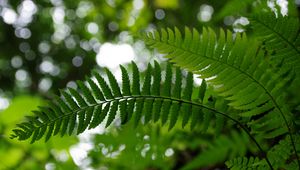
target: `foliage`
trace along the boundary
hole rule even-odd
[[[122,124],[126,123],[133,118],[134,126],[138,126],[142,118],[144,125],[153,120],[153,122],[160,120],[163,126],[169,121],[169,131],[173,128],[178,121],[179,117],[182,117],[181,121],[184,128],[189,121],[191,129],[203,121],[204,125],[202,129],[206,130],[214,114],[225,115],[222,112],[216,111],[215,106],[220,109],[226,111],[228,107],[221,103],[216,101],[205,103],[203,101],[206,89],[206,84],[204,80],[201,86],[197,97],[192,99],[193,91],[193,77],[192,73],[187,73],[185,84],[182,88],[183,73],[178,67],[173,75],[174,70],[168,64],[164,80],[161,84],[161,68],[156,61],[154,66],[148,65],[145,75],[144,80],[140,80],[139,70],[134,62],[132,62],[133,68],[132,80],[130,84],[129,76],[126,69],[121,65],[122,75],[122,91],[119,87],[116,79],[110,71],[106,69],[109,86],[105,79],[96,72],[93,75],[97,81],[97,85],[90,77],[85,81],[89,84],[89,88],[84,82],[78,81],[77,83],[81,94],[74,89],[70,88],[66,91],[61,91],[62,98],[56,96],[56,102],[49,103],[49,107],[40,107],[40,110],[32,112],[36,115],[27,117],[27,121],[17,125],[18,129],[13,130],[15,133],[12,138],[18,137],[19,140],[25,140],[32,137],[31,144],[45,136],[45,141],[59,133],[63,136],[67,133],[70,135],[76,130],[76,134],[81,134],[84,130],[94,128],[107,119],[105,127],[107,127],[116,119],[117,111],[119,110]],[[224,119],[218,119],[217,123],[221,124]],[[171,82],[175,76],[175,84]],[[223,126],[218,126],[218,132]],[[182,115],[179,115],[180,111],[182,111]],[[141,85],[140,81],[145,82]]]
[[[105,134],[101,135],[96,135],[94,140],[96,145],[94,149],[89,152],[89,156],[93,159],[91,166],[96,169],[99,165],[104,165],[112,169],[147,169],[147,167],[151,167],[157,169],[169,169],[166,167],[173,167],[169,165],[175,164],[169,155],[165,155],[169,148],[168,144],[170,144],[174,139],[170,136],[161,137],[164,136],[162,130],[160,126],[141,126],[143,127],[132,129],[133,123],[132,121],[128,124],[123,126],[122,129],[117,128],[113,128],[110,133]],[[166,132],[164,133],[169,133],[166,126]]]
[[[244,169],[256,169],[260,170],[267,169],[269,168],[265,165],[265,163],[261,161],[257,158],[250,157],[249,159],[246,157],[240,157],[236,158],[227,162],[226,163],[227,167],[233,170]]]
[[[299,20],[296,18],[294,18],[279,16],[275,19],[274,15],[267,14],[262,15],[256,15],[251,18],[253,28],[257,34],[259,39],[264,42],[264,46],[268,52],[273,54],[270,57],[271,62],[275,65],[280,65],[282,62],[283,66],[281,67],[292,67],[298,76],[299,72],[300,52],[298,45],[300,40],[299,31]],[[281,26],[284,25],[284,27]]]
[[[289,127],[291,116],[283,101],[283,94],[282,89],[292,81],[293,76],[290,72],[289,68],[282,67],[281,69],[272,69],[264,59],[264,53],[259,46],[259,42],[252,41],[248,41],[244,35],[237,33],[234,40],[230,31],[228,31],[226,36],[223,30],[220,30],[220,36],[217,40],[215,32],[211,29],[204,28],[201,38],[197,30],[193,29],[193,33],[186,27],[184,39],[176,27],[174,32],[170,29],[165,30],[161,29],[161,35],[157,32],[144,36],[145,42],[157,49],[161,52],[167,54],[165,57],[170,59],[170,61],[181,67],[200,75],[201,78],[206,79],[208,83],[215,87],[214,89],[221,96],[225,97],[226,100],[230,101],[229,105],[244,112],[239,114],[244,117],[251,118],[255,116],[258,118],[252,120],[249,124],[254,132],[261,133],[267,138],[272,138],[280,135],[286,132]],[[281,115],[284,120],[282,123]]]
[[[267,153],[270,160],[274,166],[275,169],[297,169],[297,165],[298,167],[296,160],[293,160],[293,158],[290,158],[294,156],[295,152],[291,145],[290,146],[290,141],[289,137],[287,137],[283,139],[279,141],[280,142],[276,145],[270,150]],[[297,153],[299,153],[300,148],[299,147],[299,136],[294,136],[296,148]]]
[[[224,162],[226,160],[236,158],[234,157],[245,155],[246,152],[251,145],[251,140],[244,131],[242,134],[235,131],[232,131],[229,135],[225,136],[225,135],[218,136],[215,140],[210,143],[209,143],[208,147],[204,150],[202,152],[186,165],[182,168],[183,170],[194,169],[202,167],[206,167],[215,165],[216,164]]]
[[[36,96],[35,97],[23,95],[15,97],[10,106],[5,111],[1,113],[0,118],[2,123],[0,129],[1,134],[0,151],[0,155],[1,159],[0,168],[1,170],[12,169],[19,169],[20,167],[25,170],[36,169],[43,169],[45,164],[49,161],[56,164],[58,168],[63,169],[73,167],[74,163],[70,157],[66,150],[69,146],[74,144],[79,141],[75,137],[61,138],[56,138],[45,145],[43,142],[39,142],[34,145],[31,145],[27,142],[20,142],[9,140],[5,137],[10,135],[12,129],[14,128],[14,124],[18,123],[22,120],[22,116],[34,109],[39,105],[44,104],[44,101],[40,98]],[[56,158],[61,154],[66,156],[63,161]],[[50,148],[53,151],[50,154]],[[15,113],[21,114],[17,116]],[[37,161],[40,164],[36,164]]]
[[[268,26],[269,29],[276,30],[268,34],[264,33],[264,29],[256,29],[266,40],[267,49],[261,48],[261,43],[247,40],[244,35],[235,34],[234,38],[229,30],[226,37],[222,29],[218,40],[215,34],[210,28],[204,28],[201,37],[195,28],[192,32],[186,27],[184,37],[176,27],[174,31],[170,29],[162,29],[160,33],[156,31],[153,33],[143,35],[144,41],[162,53],[167,54],[165,57],[170,59],[170,61],[181,67],[200,75],[201,78],[205,78],[210,85],[214,86],[214,90],[231,102],[228,104],[236,109],[242,110],[241,116],[249,118],[249,125],[253,133],[258,133],[267,138],[273,138],[281,135],[287,132],[291,139],[291,144],[296,152],[295,143],[292,136],[292,115],[284,101],[284,91],[294,79],[294,72],[297,72],[297,66],[291,68],[290,63],[297,63],[297,59],[292,60],[285,56],[295,56],[280,50],[278,44],[284,41],[288,42],[287,48],[285,50],[297,53],[297,48],[293,44],[298,42],[289,43],[293,39],[297,40],[298,34],[298,28],[296,24],[295,31],[288,32],[283,30],[290,27],[285,23],[286,27],[280,27]],[[284,24],[279,21],[285,21],[291,24],[297,23],[291,19],[282,18],[280,17],[274,21],[274,18],[269,20],[267,16],[261,16],[265,21],[255,22],[256,26],[260,24],[266,26],[264,23],[276,23]],[[277,67],[271,67],[264,58],[269,57],[265,52],[270,52],[270,49],[274,50],[278,49],[280,51],[271,56],[277,61]],[[255,164],[256,160],[243,158],[236,162],[245,162],[245,165],[249,164]],[[299,163],[299,159],[296,153],[296,157]],[[281,61],[284,59],[283,64],[277,60]],[[279,41],[278,37],[282,38]]]
[[[89,168],[130,169],[216,169],[220,168],[241,169],[300,169],[299,148],[300,107],[299,82],[299,26],[297,2],[287,2],[288,14],[284,10],[284,1],[238,1],[234,0],[189,2],[180,0],[163,1],[159,0],[109,1],[81,0],[75,1],[37,1],[25,0],[21,2],[7,1],[0,2],[1,19],[0,24],[0,83],[0,108],[6,105],[1,96],[12,98],[9,108],[0,113],[0,155],[5,156],[0,163],[0,169],[85,169]],[[121,64],[119,71],[115,68],[99,68],[94,61],[100,47],[108,41],[131,44],[138,56],[151,56],[146,59],[137,56],[131,64]],[[86,145],[89,149],[80,151],[80,155],[72,154],[76,136],[80,141],[77,146]],[[8,139],[7,134],[16,122],[11,138],[16,138],[23,142]],[[68,82],[67,89],[60,91],[60,96],[51,96],[60,88]],[[23,9],[27,10],[27,22],[22,24]],[[19,124],[22,115],[28,115],[29,110],[36,110]],[[12,18],[15,10],[17,19],[5,17],[7,10]],[[52,101],[44,102],[40,98],[53,98]],[[153,52],[145,48],[144,43],[153,48]],[[153,56],[158,56],[157,61],[151,62]],[[90,76],[86,76],[91,69],[95,69]],[[84,81],[72,81],[86,77]],[[40,141],[43,137],[47,144]],[[30,139],[32,144],[26,143]]]

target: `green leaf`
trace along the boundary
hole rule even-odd
[[[146,124],[151,120],[152,116],[152,112],[153,104],[154,100],[152,99],[146,99],[144,105],[144,110],[143,112],[145,117],[144,118],[145,124]]]
[[[181,93],[182,77],[181,70],[178,68],[176,68],[175,84],[175,85],[172,92],[172,97],[180,99]]]
[[[132,83],[132,94],[135,95],[139,95],[140,93],[140,82],[139,75],[139,71],[136,64],[133,61],[132,64],[132,80],[133,78]]]
[[[92,94],[88,88],[84,83],[80,81],[76,81],[77,84],[82,92],[82,94],[87,102],[90,104],[96,104],[96,101],[92,95]]]
[[[153,78],[153,82],[151,92],[152,95],[159,95],[160,93],[160,87],[161,83],[160,85],[161,79],[161,69],[159,64],[156,60],[154,63]]]
[[[178,119],[180,107],[181,107],[181,103],[177,102],[176,102],[172,103],[172,104],[170,112],[170,121],[169,128],[167,129],[171,130],[175,125]]]
[[[129,96],[131,95],[130,88],[130,82],[127,70],[121,65],[120,66],[122,74],[122,92],[124,96]]]
[[[172,101],[168,100],[164,100],[163,105],[162,103],[162,107],[161,120],[163,126],[166,122],[167,122],[171,106]]]
[[[140,94],[146,95],[150,95],[151,78],[152,67],[149,63],[148,65],[145,76],[145,80],[142,88],[142,93]]]
[[[105,99],[100,89],[95,83],[94,81],[88,78],[86,78],[92,90],[93,94],[97,100],[104,101]]]
[[[74,89],[72,88],[68,88],[68,89],[70,93],[75,99],[77,103],[77,104],[75,102],[75,106],[76,104],[77,106],[78,103],[79,107],[83,107],[87,106],[87,104],[80,94]]]
[[[99,123],[100,117],[102,110],[102,104],[101,104],[97,106],[96,106],[93,112],[92,120],[90,124],[89,123],[89,128],[87,129],[91,129],[96,127]]]
[[[170,64],[168,64],[167,67],[166,72],[165,79],[163,87],[162,95],[165,96],[170,96],[171,85],[172,81],[172,69]]]
[[[122,96],[120,90],[120,89],[116,80],[116,79],[110,71],[106,68],[105,70],[109,80],[111,88],[115,97],[120,97]]]
[[[118,103],[119,105],[118,101],[114,101],[113,103],[112,101],[112,104],[110,108],[108,119],[106,124],[106,128],[107,127],[111,124],[114,119],[115,119],[118,108]]]
[[[134,112],[135,117],[134,122],[134,127],[137,127],[139,123],[142,116],[142,112],[144,103],[144,99],[138,99],[140,98],[136,99],[135,111]]]
[[[66,101],[70,108],[74,110],[79,109],[79,107],[75,101],[73,100],[72,96],[64,91],[60,90],[62,91],[60,91]]]
[[[107,99],[113,99],[113,94],[112,96],[111,90],[103,78],[104,77],[102,77],[96,72],[93,73],[93,74],[97,80],[105,97]]]

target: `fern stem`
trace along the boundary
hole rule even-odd
[[[300,160],[298,155],[297,152],[294,140],[292,134],[291,129],[285,116],[283,112],[276,101],[275,100],[271,94],[261,83],[245,72],[239,69],[237,70],[239,70],[246,75],[261,87],[267,94],[268,95],[275,106],[279,111],[281,116],[283,119],[286,126],[288,130],[288,133],[290,137],[292,146],[293,146],[293,150],[294,150],[298,165],[298,166],[300,170]]]
[[[243,129],[255,144],[260,151],[262,152],[263,156],[266,160],[267,163],[271,170],[273,170],[273,168],[270,162],[267,157],[265,152],[261,147],[255,138],[251,134],[247,127],[245,126],[237,120],[226,114],[215,109],[200,103],[192,102],[187,100],[170,97],[163,96],[145,95],[135,95],[131,96],[124,96],[118,97],[111,99],[102,101],[98,103],[82,107],[79,108],[71,112],[62,115],[36,128],[40,128],[48,125],[51,124],[60,119],[62,119],[67,116],[71,116],[78,113],[79,112],[85,110],[89,108],[98,106],[98,105],[122,100],[135,99],[141,98],[146,99],[156,99],[167,100],[176,101],[180,103],[184,103],[192,105],[201,107],[209,110],[213,112],[221,115],[229,119],[234,122]]]
[[[285,116],[283,112],[271,94],[261,83],[246,72],[235,66],[222,61],[223,60],[218,60],[214,58],[211,58],[205,55],[201,57],[203,57],[209,60],[214,60],[212,61],[218,62],[234,69],[240,72],[245,75],[260,86],[266,93],[269,97],[275,106],[279,111],[280,114],[283,119],[288,131],[288,133],[291,139],[291,143],[293,147],[298,164],[299,170],[300,168],[300,160],[298,155],[296,149],[295,143],[293,138],[292,135],[291,129]],[[167,43],[168,45],[181,50],[189,53],[193,55],[198,55],[200,54],[185,49],[181,47],[176,46],[172,44]],[[155,40],[157,39],[153,39],[151,40],[158,42],[156,43],[160,43],[162,42]],[[190,71],[192,71],[191,69]]]
[[[288,123],[282,111],[271,95],[262,85],[258,83],[261,87],[263,87],[272,100],[274,104],[279,110],[281,114],[288,129],[288,133],[290,137],[290,138],[297,161],[299,169],[300,169],[300,160],[298,155],[297,152],[294,140],[291,132],[291,128],[288,125]],[[274,29],[269,26],[261,21],[261,20],[253,18],[256,20],[256,21],[268,29],[271,30],[278,36],[287,43],[288,43],[288,45],[292,47],[296,52],[300,54],[300,52],[296,47],[296,46],[289,41],[289,40],[284,37]]]

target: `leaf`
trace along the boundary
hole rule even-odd
[[[181,70],[178,68],[176,68],[176,72],[175,85],[172,92],[172,97],[179,98],[180,100],[181,93],[182,77],[181,78],[182,73],[181,75]]]
[[[175,84],[172,83],[172,69],[171,65],[167,65],[165,77],[163,78],[159,64],[156,61],[153,66],[149,64],[144,77],[140,73],[135,63],[132,64],[133,69],[132,84],[130,82],[127,70],[121,65],[122,77],[122,90],[120,89],[115,77],[108,69],[106,69],[109,85],[105,79],[95,71],[93,74],[98,83],[96,83],[90,78],[85,79],[89,87],[83,81],[77,81],[78,89],[68,88],[68,92],[61,90],[62,98],[55,96],[55,100],[33,112],[36,116],[28,116],[26,121],[17,125],[16,129],[14,129],[11,138],[17,138],[20,140],[25,140],[32,137],[32,143],[40,139],[44,136],[46,142],[53,136],[59,133],[63,136],[66,134],[72,135],[75,129],[77,135],[88,129],[94,128],[103,122],[107,116],[106,129],[117,117],[117,113],[120,112],[121,123],[125,124],[130,121],[134,116],[134,126],[137,127],[141,120],[143,124],[149,124],[153,118],[154,123],[159,120],[164,124],[169,121],[169,131],[181,120],[184,125],[191,119],[193,125],[199,121],[198,115],[202,115],[202,113],[198,113],[202,108],[215,107],[214,105],[208,106],[192,99],[192,96],[196,96],[193,92],[193,76],[191,72],[189,73],[184,72],[177,67],[175,74]],[[183,119],[180,118],[180,111],[185,111],[192,112],[192,116],[188,116]],[[187,74],[187,80],[183,82],[182,77]],[[219,114],[211,109],[211,114]],[[212,117],[206,121],[212,122],[214,117]],[[182,83],[185,86],[182,91]],[[143,77],[142,81],[140,81],[140,77]],[[204,88],[203,95],[206,92]],[[219,124],[218,128],[222,127]]]
[[[123,81],[122,86],[122,92],[124,96],[129,96],[131,95],[130,88],[130,82],[127,70],[121,65],[120,66],[122,74],[122,83]]]
[[[106,100],[105,99],[100,89],[95,83],[94,81],[88,78],[86,78],[92,90],[93,94],[95,98],[96,99],[102,101]]]
[[[172,106],[170,112],[170,121],[169,128],[167,129],[171,130],[175,125],[178,119],[179,114],[179,110],[181,106],[181,103],[177,102],[173,102],[175,103],[172,103]]]
[[[153,104],[154,100],[152,99],[146,99],[144,105],[144,111],[143,111],[145,118],[144,116],[144,120],[145,124],[149,123],[150,119],[151,121],[152,116],[152,112]]]
[[[114,101],[113,103],[112,101],[112,106],[110,108],[109,115],[106,125],[107,128],[112,122],[115,118],[118,107],[118,101]]]
[[[160,95],[161,75],[161,69],[159,64],[156,60],[154,63],[155,64],[153,72],[154,72],[153,75],[153,81],[151,93],[153,95]]]
[[[162,94],[164,96],[170,96],[171,85],[172,81],[172,71],[171,66],[169,63],[167,66],[165,78],[163,89]]]
[[[105,70],[109,80],[112,91],[113,91],[114,97],[120,97],[122,96],[120,90],[120,89],[116,80],[112,73],[106,68]]]
[[[135,95],[139,95],[140,93],[140,82],[139,75],[139,71],[136,64],[133,61],[132,63],[133,68],[132,79],[133,79],[132,82],[132,94]]]
[[[206,80],[202,86],[199,93],[199,98],[203,103],[206,82],[210,84],[218,96],[223,97],[227,100],[229,105],[235,109],[247,112],[256,110],[250,114],[256,117],[249,116],[248,118],[255,121],[261,119],[263,114],[268,114],[275,119],[279,118],[284,122],[285,126],[272,121],[265,122],[267,127],[274,127],[271,129],[265,130],[266,136],[274,137],[287,132],[285,129],[291,129],[290,124],[292,118],[290,111],[288,111],[284,98],[285,95],[282,87],[289,87],[290,83],[293,79],[293,75],[288,68],[284,69],[274,69],[265,59],[265,52],[261,47],[261,42],[252,39],[248,40],[245,33],[237,33],[234,35],[228,30],[226,34],[222,29],[218,35],[210,28],[203,27],[201,36],[196,29],[192,31],[186,28],[183,35],[176,27],[174,30],[168,29],[162,29],[160,33],[157,30],[152,33],[146,33],[142,35],[145,43],[154,48],[159,52],[164,54],[167,59],[175,65],[181,68],[197,74],[201,78]],[[272,108],[278,110],[277,115],[270,113],[260,112],[265,109],[256,109],[270,101],[272,104]],[[179,77],[176,77],[174,88],[172,92],[172,97],[178,98],[180,95]],[[169,88],[164,88],[163,95],[168,97],[169,93]],[[251,124],[253,134],[255,131],[255,123]],[[207,122],[205,119],[204,130],[207,126]],[[167,73],[166,80],[169,78],[170,74]],[[186,123],[187,117],[185,115],[185,119],[184,126]],[[291,35],[290,37],[296,38]],[[175,74],[178,76],[181,74]]]
[[[257,157],[250,157],[249,159],[245,157],[239,157],[232,160],[226,162],[226,166],[232,170],[246,169],[250,168],[251,169],[259,169],[257,170],[269,169],[264,161],[260,161]]]
[[[148,64],[148,65],[145,76],[145,80],[142,88],[142,93],[140,94],[146,95],[150,95],[151,78],[151,76],[152,68],[150,64]]]
[[[144,99],[139,99],[139,97],[136,101],[134,114],[135,116],[134,123],[134,127],[137,127],[139,123],[142,116],[143,105],[144,103]]]
[[[96,100],[95,100],[87,86],[82,82],[80,81],[78,81],[76,82],[82,92],[83,95],[86,101],[90,104],[96,104]]]
[[[113,97],[111,91],[111,90],[105,81],[97,72],[93,72],[93,73],[99,84],[104,95],[106,99],[113,99]]]

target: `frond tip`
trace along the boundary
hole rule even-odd
[[[45,142],[53,136],[60,134],[62,137],[66,134],[71,135],[74,133],[79,134],[88,129],[94,128],[104,121],[107,128],[119,116],[123,125],[134,117],[134,125],[137,126],[143,121],[144,124],[151,121],[155,122],[161,119],[162,125],[169,124],[169,131],[173,128],[178,121],[180,116],[184,127],[192,119],[191,128],[200,123],[202,119],[206,120],[206,125],[215,117],[206,115],[214,113],[214,104],[203,102],[205,87],[205,80],[201,87],[199,98],[192,100],[194,86],[192,73],[187,74],[178,68],[174,69],[169,65],[167,66],[166,75],[162,76],[160,66],[156,61],[153,67],[150,63],[146,70],[144,78],[140,81],[141,73],[135,63],[131,63],[133,67],[132,82],[131,82],[127,71],[124,66],[120,66],[122,73],[122,83],[120,86],[111,72],[107,69],[105,69],[107,80],[98,73],[94,71],[91,78],[86,78],[86,82],[77,81],[78,89],[69,88],[60,92],[61,97],[56,96],[54,101],[49,103],[47,107],[40,107],[38,111],[33,111],[34,116],[28,116],[26,121],[18,125],[13,131],[11,138],[17,138],[20,140],[25,140],[31,138],[31,144],[45,136]],[[175,84],[171,83],[174,78]],[[186,74],[188,78],[183,78]]]

